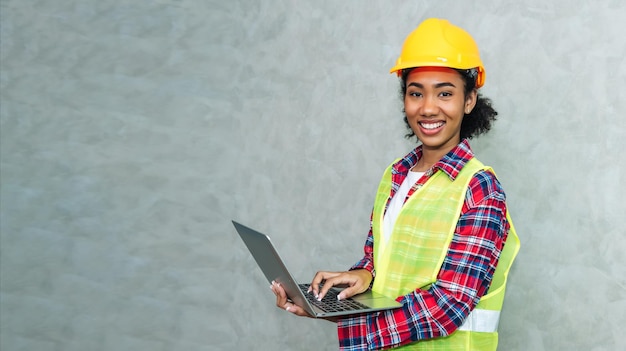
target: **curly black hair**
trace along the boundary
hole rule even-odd
[[[464,116],[461,126],[460,136],[461,140],[466,139],[470,139],[481,134],[487,133],[491,128],[493,120],[494,122],[498,114],[492,106],[492,101],[478,93],[476,105],[472,111]],[[466,97],[475,88],[476,75],[473,70],[456,69],[463,79],[464,83],[464,93]],[[400,90],[402,102],[403,101],[407,90],[407,77],[412,69],[404,69],[401,74],[401,88]],[[403,107],[404,120],[409,131],[405,136],[409,139],[416,135],[411,128]]]

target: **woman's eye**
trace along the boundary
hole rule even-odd
[[[442,92],[441,91],[440,96],[444,97],[448,97],[452,96],[452,93],[450,92]]]
[[[408,95],[414,97],[420,97],[422,94],[418,92],[409,92]]]

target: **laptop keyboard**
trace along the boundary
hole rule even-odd
[[[320,302],[317,300],[312,293],[307,292],[310,284],[299,284],[299,286],[305,296],[310,303],[327,313],[368,309],[369,307],[356,301],[351,299],[337,300],[337,296],[339,292],[331,288]]]

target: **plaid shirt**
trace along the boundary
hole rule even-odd
[[[395,347],[417,341],[449,335],[459,327],[489,288],[509,227],[506,217],[505,194],[494,174],[487,171],[479,171],[470,181],[454,235],[436,281],[426,290],[418,289],[396,299],[403,304],[402,308],[381,312],[377,312],[339,320],[338,325],[338,337],[341,350],[371,350]],[[463,140],[428,171],[417,183],[422,185],[437,171],[444,171],[453,181],[468,160],[474,156],[467,140]],[[415,165],[423,153],[420,146],[393,165],[392,173],[392,191],[390,197],[395,194],[411,167]],[[371,226],[364,248],[365,256],[350,269],[367,269],[375,278],[375,270],[373,258],[373,236]],[[413,194],[415,187],[408,193],[407,199]]]

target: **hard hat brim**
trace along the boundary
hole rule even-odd
[[[445,67],[455,69],[468,69],[477,68],[478,72],[478,75],[476,79],[476,84],[475,88],[479,88],[483,86],[485,81],[485,71],[483,65],[464,67],[455,67],[446,62],[439,63],[429,60],[425,61],[421,61],[403,62],[401,64],[397,64],[388,72],[391,74],[395,73],[399,76],[401,76],[403,70],[405,69],[421,67]]]

